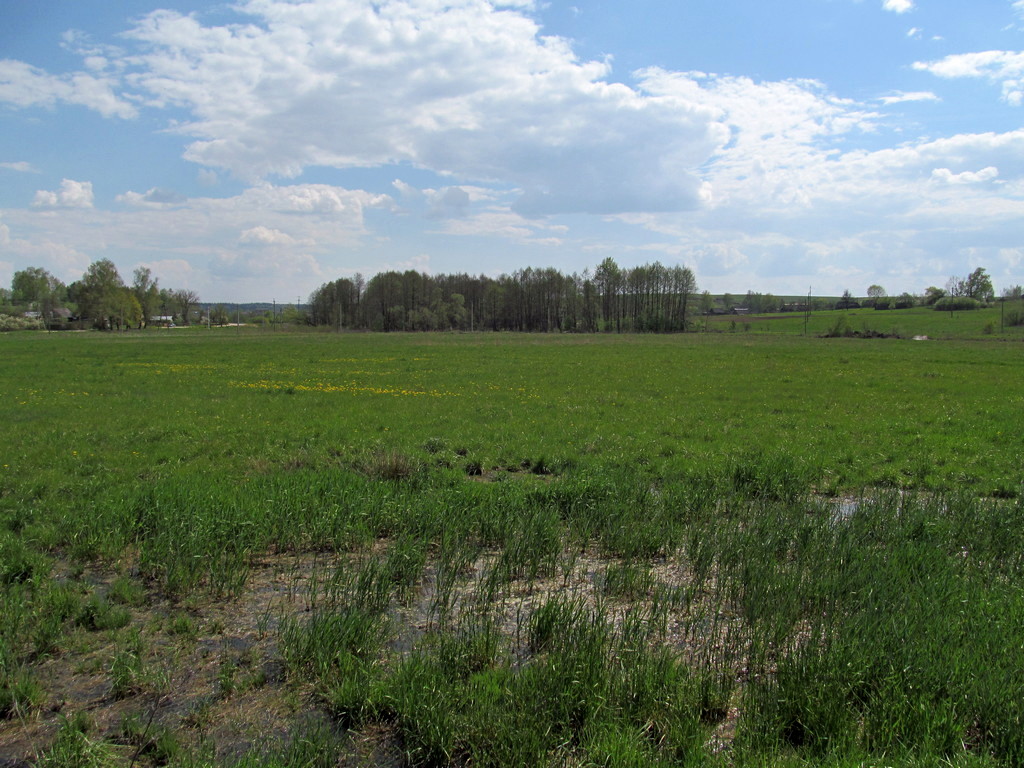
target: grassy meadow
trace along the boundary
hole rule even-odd
[[[343,765],[802,766],[819,765],[1006,766],[1024,764],[1024,507],[1021,438],[1024,433],[1021,328],[993,333],[982,313],[942,314],[861,311],[847,314],[855,330],[883,321],[933,339],[819,338],[840,313],[804,318],[711,320],[720,332],[664,336],[286,333],[243,329],[0,335],[0,418],[5,426],[0,472],[0,757],[35,765],[328,766]]]

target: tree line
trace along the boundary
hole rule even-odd
[[[0,291],[0,304],[26,308],[46,326],[76,324],[101,329],[143,328],[158,318],[172,318],[186,325],[199,301],[199,295],[190,289],[163,289],[148,267],[134,269],[132,284],[125,284],[115,265],[107,258],[91,263],[81,279],[66,285],[43,268],[31,267],[15,272],[9,292]]]
[[[877,309],[900,309],[914,306],[918,304],[943,311],[967,310],[980,308],[991,304],[995,299],[995,290],[991,279],[984,267],[978,267],[967,276],[951,276],[944,287],[929,286],[919,298],[906,293],[902,294],[898,297],[889,297],[881,285],[871,285],[868,290],[868,298],[863,306],[872,306]],[[1019,301],[1024,293],[1024,288],[1020,284],[1004,287],[1000,296],[1001,300]],[[848,291],[844,295],[843,300],[853,307],[862,305],[851,298]]]
[[[429,275],[411,270],[382,272],[365,281],[360,275],[324,283],[309,296],[307,320],[313,325],[381,331],[472,330],[535,332],[672,332],[688,330],[695,308],[696,280],[690,268],[657,263],[623,269],[608,257],[594,269],[566,275],[553,268],[527,268],[494,278],[483,275],[453,274]]]
[[[931,285],[920,297],[906,293],[891,298],[880,285],[869,286],[867,300],[855,299],[848,290],[838,302],[820,298],[797,302],[751,291],[745,295],[713,297],[707,290],[698,295],[696,279],[690,268],[656,263],[623,269],[609,256],[594,269],[566,275],[553,268],[527,268],[494,278],[483,275],[453,274],[430,275],[410,270],[382,272],[367,281],[359,274],[323,284],[311,294],[304,314],[297,305],[287,311],[287,322],[342,329],[388,331],[471,330],[538,332],[677,332],[692,329],[694,316],[734,312],[742,314],[856,308],[897,309],[923,305],[942,310],[967,309],[985,305],[995,297],[991,280],[982,267],[964,277],[951,277],[944,290]],[[33,267],[15,272],[10,291],[0,287],[0,316],[29,314],[36,327],[92,327],[102,329],[142,328],[154,322],[189,325],[199,308],[199,296],[190,289],[165,289],[146,267],[135,268],[131,284],[125,284],[111,260],[102,259],[91,264],[80,279],[66,285],[44,269]],[[223,305],[206,308],[208,321],[221,324],[230,320]],[[1003,298],[1020,298],[1023,289],[1018,285],[1003,290]],[[250,323],[267,319],[258,315],[246,318]]]

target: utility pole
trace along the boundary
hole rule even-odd
[[[804,317],[804,328],[803,335],[807,336],[807,330],[810,313],[811,301],[811,293],[812,289],[809,285],[809,289],[807,299],[805,306]]]

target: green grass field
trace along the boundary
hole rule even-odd
[[[1013,318],[1024,313],[1024,305],[1020,301],[1008,300],[989,307],[971,311],[942,312],[926,306],[897,310],[877,310],[864,308],[841,311],[820,311],[810,313],[805,325],[805,315],[799,312],[746,316],[722,315],[699,319],[697,325],[710,331],[800,335],[823,336],[836,328],[837,324],[845,323],[851,333],[871,333],[908,338],[923,336],[938,340],[995,339],[1024,341],[1024,325],[1011,325]]]
[[[33,333],[0,335],[0,416],[6,426],[0,481],[0,752],[40,765],[930,765],[1016,765],[1024,761],[1024,630],[1021,436],[1024,432],[1021,329],[986,333],[983,313],[861,312],[848,313],[851,327],[884,332],[875,317],[932,340],[821,338],[839,312],[804,318],[711,320],[722,331],[669,336],[387,335],[183,329],[118,335]]]

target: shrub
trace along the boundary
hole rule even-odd
[[[912,295],[905,293],[895,299],[894,306],[895,309],[904,309],[913,308],[916,304],[916,300]]]
[[[419,468],[416,462],[407,455],[395,450],[376,450],[361,462],[360,469],[369,478],[377,480],[406,480],[414,476]]]
[[[6,315],[0,315],[0,332],[7,331],[32,330],[44,330],[45,328],[42,320],[37,318],[29,318]]]
[[[961,296],[955,297],[944,297],[938,300],[934,305],[935,311],[964,311],[975,310],[980,308],[984,305],[977,300],[970,297]]]
[[[854,331],[850,324],[846,315],[840,315],[829,330],[825,335],[826,338],[832,338],[849,337],[853,335]]]

